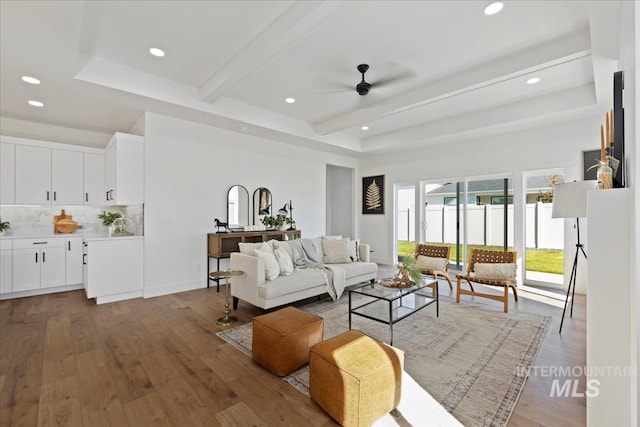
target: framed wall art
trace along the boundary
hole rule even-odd
[[[378,176],[362,177],[362,214],[384,214],[384,175],[376,175]]]

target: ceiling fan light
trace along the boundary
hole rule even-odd
[[[489,4],[484,8],[484,11],[485,15],[489,16],[494,15],[498,13],[503,9],[504,5],[504,3],[500,1],[496,1]]]

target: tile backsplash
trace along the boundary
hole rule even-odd
[[[128,230],[142,236],[144,224],[144,212],[143,205],[132,206],[104,207],[73,206],[69,207],[62,206],[25,205],[0,205],[0,220],[10,222],[11,228],[6,235],[22,235],[53,234],[53,215],[60,215],[62,209],[66,210],[64,214],[73,216],[73,220],[84,227],[79,232],[91,234],[100,234],[108,232],[107,227],[103,226],[102,220],[97,217],[102,211],[119,212],[130,220],[134,229]]]

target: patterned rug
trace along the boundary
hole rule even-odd
[[[513,312],[507,314],[482,304],[467,302],[457,304],[450,298],[440,296],[440,317],[435,317],[435,305],[429,306],[394,325],[394,346],[405,351],[405,371],[454,417],[466,426],[505,426],[527,379],[523,374],[533,364],[552,317]],[[325,319],[324,338],[329,338],[348,330],[348,299],[346,295],[336,302],[327,300],[299,307],[319,315]],[[245,325],[219,332],[219,336],[250,357],[252,324]],[[356,316],[352,316],[352,326],[381,341],[389,343],[390,331],[387,325]],[[308,367],[305,366],[283,379],[308,396]]]

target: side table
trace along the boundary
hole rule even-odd
[[[229,293],[230,283],[228,279],[233,276],[239,276],[244,275],[244,271],[234,270],[226,270],[224,271],[216,271],[210,273],[209,278],[213,280],[220,279],[225,279],[225,303],[224,316],[218,319],[217,320],[217,324],[223,326],[227,326],[237,321],[237,318],[229,315],[231,311],[229,307],[230,306],[229,299]]]

